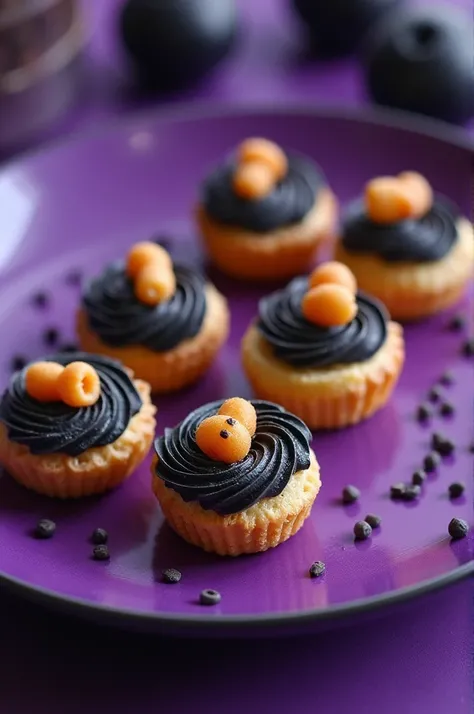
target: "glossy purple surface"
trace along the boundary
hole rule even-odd
[[[180,541],[165,524],[150,492],[148,463],[125,486],[102,498],[62,504],[26,492],[5,476],[0,479],[0,572],[30,585],[110,611],[159,618],[191,618],[214,625],[234,617],[294,616],[301,613],[331,614],[342,609],[369,606],[435,579],[443,580],[465,574],[472,563],[472,536],[452,544],[447,535],[447,524],[454,515],[472,521],[472,456],[467,449],[472,437],[472,362],[460,356],[461,337],[446,330],[449,314],[406,329],[407,364],[393,401],[370,421],[342,432],[315,436],[314,446],[322,468],[323,488],[305,528],[289,542],[266,554],[232,560],[204,554]],[[9,339],[0,349],[2,384],[7,382],[11,357],[18,353],[34,359],[46,351],[41,337],[46,327],[59,327],[62,343],[73,340],[74,313],[80,291],[65,280],[71,268],[93,275],[107,260],[123,253],[132,242],[156,235],[169,236],[172,255],[197,265],[203,260],[189,219],[199,180],[208,167],[246,135],[266,135],[288,147],[311,155],[323,165],[331,185],[343,202],[358,193],[366,178],[382,173],[394,174],[408,168],[423,172],[436,188],[469,211],[470,152],[465,148],[413,132],[346,116],[321,113],[242,113],[235,115],[224,113],[215,117],[190,116],[175,122],[144,117],[107,134],[76,141],[9,166],[0,175],[0,214],[4,216],[1,262],[4,272],[0,326]],[[239,342],[264,290],[246,287],[211,274],[230,301],[233,319],[231,337],[215,366],[200,385],[177,396],[159,399],[158,431],[179,421],[189,410],[206,401],[249,392],[239,365]],[[431,430],[441,430],[454,439],[457,452],[429,477],[420,503],[394,503],[387,497],[391,482],[408,479],[427,453]],[[450,420],[435,418],[431,428],[421,428],[413,419],[416,406],[446,368],[452,370],[456,382],[444,391],[457,410]],[[111,562],[103,564],[91,561],[88,535],[99,525],[110,533]],[[353,543],[352,524],[370,511],[381,515],[384,524],[369,542]],[[59,524],[54,540],[44,542],[31,539],[30,530],[40,517],[51,517]],[[210,611],[196,604],[200,589],[212,587],[222,592],[222,603]],[[363,492],[359,504],[344,508],[336,501],[346,483],[356,484]],[[171,587],[158,582],[161,569],[172,566],[184,572],[181,584]],[[467,482],[466,496],[452,503],[447,497],[447,487],[453,479]],[[327,574],[317,582],[307,578],[308,567],[317,558],[326,562]],[[32,295],[46,288],[51,303],[43,309],[32,304]],[[459,308],[473,314],[466,300]]]

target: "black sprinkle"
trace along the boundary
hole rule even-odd
[[[412,484],[407,486],[403,494],[403,500],[410,501],[416,500],[420,497],[421,493],[421,486],[416,484]]]
[[[439,380],[439,382],[445,386],[449,386],[453,384],[455,380],[454,381],[454,376],[452,372],[448,371],[445,371],[441,376]]]
[[[210,589],[206,589],[201,591],[199,599],[200,604],[205,605],[214,605],[218,604],[221,600],[221,596],[219,592],[215,590]]]
[[[395,484],[391,485],[390,490],[390,497],[395,500],[403,498],[403,495],[406,488],[405,484],[400,482]]]
[[[448,329],[454,332],[458,332],[462,330],[465,326],[466,322],[464,316],[459,314],[453,317],[448,324]]]
[[[433,451],[424,458],[424,469],[427,473],[431,473],[435,471],[439,465],[441,460],[439,453],[437,451]]]
[[[182,575],[180,571],[174,568],[168,568],[162,571],[162,582],[168,584],[174,584],[178,583],[181,579]]]
[[[220,437],[224,439],[225,439],[229,438],[230,434],[227,430],[221,430],[220,433]]]
[[[365,518],[365,522],[369,524],[372,529],[378,528],[381,524],[382,520],[378,515],[372,514],[368,514]]]
[[[34,533],[35,537],[39,539],[48,539],[52,538],[56,530],[56,524],[52,520],[46,519],[41,519],[37,524],[35,528]]]
[[[449,402],[445,402],[441,405],[440,410],[440,414],[443,416],[451,416],[454,414],[455,410],[454,405]]]
[[[70,343],[66,343],[62,345],[61,346],[58,351],[61,353],[70,353],[78,351],[78,349],[77,345]]]
[[[96,528],[93,532],[91,536],[91,542],[95,545],[103,545],[107,543],[108,539],[108,534],[106,530],[102,528]]]
[[[420,422],[424,422],[431,418],[432,414],[432,410],[429,405],[423,403],[418,406],[417,411],[417,420]]]
[[[82,275],[81,271],[77,270],[74,270],[69,272],[66,276],[65,280],[68,285],[74,286],[78,286],[81,284],[82,280]]]
[[[366,540],[371,536],[372,532],[372,527],[365,521],[359,521],[355,523],[353,531],[356,540]]]
[[[357,501],[360,497],[360,492],[358,488],[352,485],[347,485],[349,486],[344,487],[342,493],[342,502],[345,504],[351,504]]]
[[[309,574],[311,578],[317,578],[323,575],[325,571],[326,567],[324,563],[321,561],[315,561],[311,566],[309,570]]]
[[[438,445],[436,451],[442,456],[448,456],[452,454],[455,449],[454,443],[450,439],[444,438]]]
[[[429,391],[428,396],[428,398],[430,402],[435,403],[439,402],[442,397],[442,393],[440,389],[436,387],[434,387]]]
[[[20,370],[24,368],[28,362],[27,358],[21,355],[16,355],[12,358],[11,363],[11,369],[15,372]]]
[[[234,426],[236,424],[236,420],[233,418],[228,418],[226,421],[226,423],[232,426]]]
[[[49,304],[50,300],[49,296],[46,292],[42,291],[39,292],[33,295],[32,301],[34,305],[40,308],[44,308]]]
[[[110,559],[110,555],[108,547],[106,544],[102,544],[98,545],[95,545],[93,549],[93,560],[104,561]]]
[[[56,328],[52,327],[45,330],[43,334],[43,340],[46,345],[50,346],[54,346],[57,344],[59,336],[59,332]]]
[[[436,451],[437,451],[439,446],[445,441],[446,437],[442,434],[439,432],[433,432],[432,436],[431,437],[431,447]]]
[[[466,341],[465,341],[462,347],[462,351],[465,356],[468,357],[473,357],[474,355],[474,339],[470,339]]]
[[[463,483],[459,482],[454,482],[449,485],[448,489],[450,498],[458,498],[462,496],[465,490],[465,486]]]
[[[424,470],[420,469],[419,469],[413,473],[412,478],[412,483],[413,485],[422,486],[426,479],[426,474]]]
[[[457,518],[453,518],[450,522],[448,526],[448,532],[452,539],[456,539],[455,540],[463,538],[467,535],[469,531],[469,527],[466,521],[462,519]]]

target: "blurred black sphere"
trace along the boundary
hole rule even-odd
[[[412,9],[398,12],[387,21],[383,21],[370,33],[363,51],[367,86],[374,100],[379,104],[419,113],[460,124],[474,115],[474,78],[473,25],[472,18],[446,6],[442,7]]]
[[[314,49],[318,54],[326,56],[340,56],[353,53],[358,47],[362,39],[373,23],[377,21],[389,11],[401,5],[404,0],[291,0],[293,6],[300,17],[306,25],[309,32]]]
[[[235,0],[127,0],[123,8],[120,19],[120,28],[124,44],[136,67],[140,79],[147,87],[168,90],[175,90],[199,80],[225,56],[231,47],[236,36],[237,26]]]

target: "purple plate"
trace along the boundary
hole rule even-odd
[[[474,392],[473,363],[460,352],[469,327],[457,334],[446,328],[454,312],[473,313],[468,297],[457,310],[406,329],[407,363],[392,403],[367,422],[338,433],[315,435],[314,446],[322,468],[323,487],[310,518],[300,533],[277,549],[260,555],[225,559],[203,553],[179,540],[165,523],[151,493],[148,461],[123,487],[104,497],[63,504],[26,492],[5,475],[0,480],[0,572],[4,583],[53,606],[123,625],[174,632],[279,632],[378,608],[440,587],[473,573],[473,536],[452,543],[446,531],[450,519],[456,516],[472,522],[472,408]],[[0,172],[0,214],[2,218],[0,320],[0,380],[6,385],[15,355],[34,359],[49,349],[43,341],[47,328],[59,328],[61,344],[73,342],[74,313],[80,294],[76,273],[95,274],[107,260],[122,254],[133,241],[162,236],[169,240],[170,252],[196,266],[203,261],[190,218],[199,180],[212,163],[247,135],[264,135],[319,160],[342,203],[359,192],[369,177],[412,169],[425,173],[437,189],[459,203],[467,213],[470,207],[472,147],[456,133],[428,124],[401,124],[383,114],[300,110],[192,111],[177,117],[139,117],[104,134],[78,139],[11,164]],[[230,300],[233,320],[231,338],[211,372],[196,388],[159,400],[158,431],[181,420],[189,411],[204,402],[229,396],[250,394],[239,365],[239,343],[264,291],[211,275]],[[419,503],[393,502],[388,496],[391,483],[409,479],[429,450],[430,434],[438,429],[454,440],[456,452],[429,476]],[[454,384],[442,387],[443,397],[456,407],[450,419],[436,415],[428,426],[421,427],[414,418],[417,405],[446,370],[453,372]],[[110,533],[111,562],[93,562],[88,538],[95,527],[103,527]],[[353,523],[371,512],[382,516],[382,525],[366,543],[353,542]],[[42,516],[57,521],[57,533],[51,541],[36,541],[30,531]],[[198,595],[203,588],[215,588],[223,595],[220,605],[209,609],[198,605]],[[342,507],[337,499],[347,482],[361,488],[360,503]],[[182,582],[173,586],[160,583],[161,570],[171,566],[182,570]],[[450,501],[447,486],[456,479],[467,485],[465,497]],[[326,575],[311,581],[307,570],[315,559],[326,562]],[[38,303],[37,293],[44,293],[46,305]]]

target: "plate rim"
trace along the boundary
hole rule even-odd
[[[290,107],[267,102],[247,104],[222,104],[218,102],[193,102],[174,107],[145,109],[113,121],[106,121],[97,129],[83,131],[68,137],[61,137],[37,148],[27,150],[4,162],[0,168],[0,175],[45,155],[58,153],[69,146],[137,130],[139,124],[158,126],[164,124],[203,121],[224,117],[278,115],[283,116],[302,116],[329,119],[333,118],[422,135],[474,154],[474,139],[467,131],[443,122],[408,113],[369,106],[332,105],[326,104],[318,106],[311,103],[296,103]],[[243,626],[257,626],[267,630],[273,627],[296,626],[320,622],[337,621],[354,615],[379,611],[392,605],[401,604],[461,581],[474,574],[474,559],[444,574],[387,593],[357,599],[351,602],[317,609],[313,608],[287,613],[278,612],[252,615],[197,615],[149,612],[121,607],[114,607],[59,593],[53,590],[34,585],[0,570],[0,583],[32,600],[67,612],[98,617],[108,621],[126,620],[131,622],[153,624],[156,628],[170,632],[201,633],[205,630],[214,632],[223,630],[234,633]],[[7,291],[10,280],[7,276],[4,287]],[[20,271],[27,268],[27,264],[20,266]],[[11,276],[18,272],[13,270]]]

